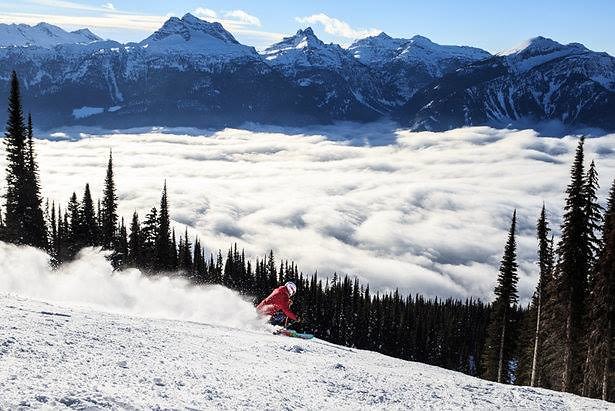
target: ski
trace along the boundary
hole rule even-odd
[[[294,330],[291,330],[282,328],[277,330],[272,333],[275,335],[282,335],[295,338],[307,339],[311,339],[314,338],[314,334],[304,333],[300,333]]]

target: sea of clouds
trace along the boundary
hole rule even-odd
[[[153,206],[157,206],[165,178],[168,185],[172,217],[179,231],[187,226],[191,234],[198,234],[209,250],[225,249],[234,241],[252,257],[273,249],[276,255],[295,260],[304,273],[356,275],[376,289],[399,289],[405,293],[423,293],[429,296],[491,298],[512,211],[518,209],[519,225],[520,295],[526,302],[536,283],[535,223],[544,200],[556,235],[572,158],[578,137],[552,138],[540,137],[532,130],[516,131],[477,127],[439,133],[396,130],[388,123],[366,125],[349,124],[300,130],[275,128],[228,129],[219,131],[172,130],[81,134],[73,130],[54,134],[52,139],[36,141],[44,196],[65,204],[73,190],[81,196],[85,182],[89,182],[95,195],[100,196],[109,149],[113,150],[121,215],[128,219],[136,209],[142,217]],[[615,176],[615,134],[586,141],[587,158],[596,160],[600,176],[602,200]]]

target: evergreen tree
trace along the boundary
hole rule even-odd
[[[583,193],[585,204],[586,229],[585,233],[588,250],[588,269],[590,273],[602,247],[602,242],[600,238],[600,233],[602,228],[604,208],[598,203],[597,196],[597,192],[599,188],[598,176],[595,163],[592,159],[585,178],[585,184],[583,188]]]
[[[114,247],[115,253],[114,251],[113,257],[114,267],[118,268],[126,266],[128,261],[128,237],[127,230],[125,225],[124,218],[122,217],[119,224],[117,232],[116,243]]]
[[[483,375],[487,379],[499,382],[510,382],[512,353],[514,348],[514,333],[511,327],[514,307],[517,301],[517,285],[518,279],[516,257],[516,241],[515,237],[516,225],[516,209],[513,215],[509,233],[499,271],[498,281],[494,291],[496,298],[492,305],[492,311],[487,338],[487,346],[485,350],[483,367]]]
[[[128,252],[127,265],[133,267],[143,267],[144,263],[143,256],[143,241],[139,219],[137,212],[135,211],[132,218],[128,243]]]
[[[158,228],[156,240],[156,258],[155,267],[159,270],[169,270],[173,269],[173,258],[171,254],[172,249],[170,219],[169,215],[167,191],[167,186],[165,180],[160,203],[160,210],[158,220]]]
[[[141,266],[145,271],[155,270],[154,260],[156,257],[156,244],[158,229],[158,214],[157,210],[154,206],[147,215],[146,215],[141,232],[142,236],[142,253],[143,263]]]
[[[40,184],[38,172],[38,166],[34,149],[33,132],[33,128],[31,115],[28,115],[27,140],[25,157],[26,175],[26,181],[25,191],[27,215],[25,217],[26,223],[25,234],[25,243],[43,249],[47,249],[48,244],[47,233],[47,228],[42,207],[42,199],[40,193]]]
[[[68,253],[70,258],[74,257],[84,244],[84,240],[82,234],[83,233],[80,209],[79,203],[77,199],[76,193],[73,192],[68,204],[69,225],[67,227]]]
[[[549,237],[550,230],[546,215],[546,208],[544,203],[537,224],[538,254],[539,279],[529,308],[524,318],[523,326],[521,351],[516,379],[516,383],[521,385],[540,386],[544,372],[545,340],[544,336],[545,320],[545,311],[544,304],[547,298],[547,289],[551,287],[553,275],[553,255],[551,241]]]
[[[582,372],[584,351],[583,346],[583,321],[586,310],[586,298],[588,278],[588,273],[593,259],[591,245],[588,240],[587,198],[587,184],[585,178],[583,161],[584,157],[583,149],[584,139],[582,138],[578,145],[571,171],[571,180],[566,190],[567,195],[561,231],[562,234],[558,249],[557,280],[557,296],[561,318],[563,342],[555,347],[556,351],[553,355],[560,358],[563,362],[561,374],[560,390],[570,392],[579,392],[582,381]]]
[[[603,230],[602,247],[592,281],[591,290],[589,297],[589,310],[587,318],[587,356],[584,371],[583,394],[609,401],[615,401],[615,388],[613,382],[614,375],[613,354],[615,347],[614,341],[615,335],[613,331],[615,316],[615,181],[610,191]]]
[[[26,128],[24,120],[19,87],[19,83],[16,72],[12,71],[11,84],[8,105],[8,116],[4,141],[6,152],[6,179],[7,183],[6,196],[6,211],[4,219],[4,239],[9,242],[45,248],[47,244],[43,215],[41,207],[40,188],[38,182],[32,139],[27,137],[32,133]]]
[[[89,184],[86,184],[81,205],[81,216],[83,236],[83,241],[85,246],[94,246],[98,245],[98,224],[96,218],[93,201],[91,195]]]
[[[113,162],[112,153],[110,150],[104,187],[102,203],[100,209],[100,224],[101,228],[100,235],[101,244],[104,249],[110,250],[114,247],[117,226],[118,224],[116,187],[114,179]]]

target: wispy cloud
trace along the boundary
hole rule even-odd
[[[361,38],[378,34],[383,31],[375,28],[363,29],[358,29],[351,27],[348,23],[329,16],[323,13],[319,13],[308,16],[295,18],[296,21],[302,24],[307,24],[311,25],[318,24],[322,25],[326,33],[336,36],[352,39]]]
[[[109,2],[96,6],[61,0],[25,0],[26,4],[54,9],[54,13],[39,11],[9,11],[16,9],[18,5],[1,5],[7,10],[0,14],[0,23],[17,23],[36,24],[43,21],[70,29],[87,27],[96,30],[116,34],[120,31],[132,41],[139,41],[159,28],[172,14],[161,15],[136,13],[118,9],[113,3]],[[204,7],[199,7],[191,12],[198,17],[206,20],[219,22],[228,30],[237,36],[240,41],[258,48],[263,48],[270,44],[283,38],[283,34],[261,30],[261,22],[259,18],[243,10],[217,11]]]
[[[202,7],[197,7],[199,8],[195,9],[193,13],[198,17],[202,19],[214,19],[218,17],[217,13],[213,10],[208,8]]]
[[[258,27],[262,26],[259,18],[255,16],[249,14],[242,10],[233,10],[224,13],[224,17],[232,19],[235,21],[244,24]]]

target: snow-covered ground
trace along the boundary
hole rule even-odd
[[[371,352],[336,346],[320,340],[308,341],[272,335],[265,330],[243,330],[187,321],[151,319],[105,313],[89,309],[54,305],[0,292],[0,409],[15,409],[20,407],[89,409],[106,408],[135,409],[316,409],[415,408],[452,409],[459,408],[604,409],[613,408],[610,404],[566,394],[525,387],[504,386],[427,365],[399,360]]]

